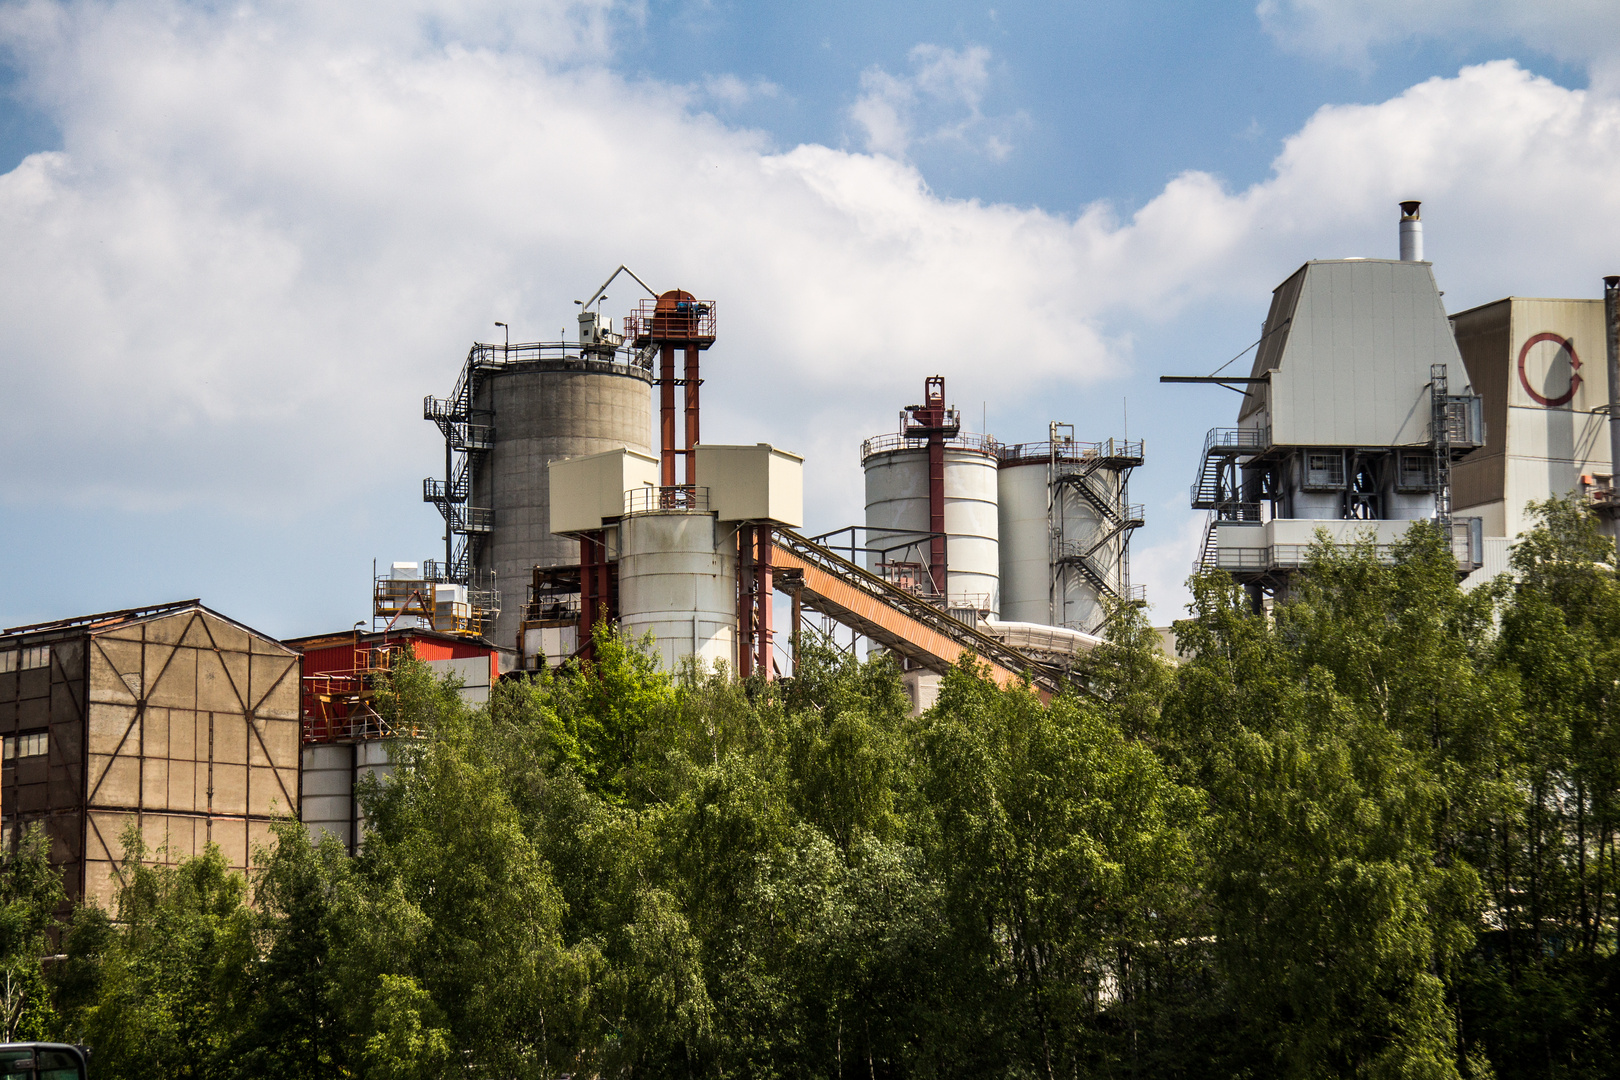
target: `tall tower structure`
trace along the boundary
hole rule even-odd
[[[578,565],[580,542],[551,533],[548,466],[555,460],[620,449],[651,452],[650,354],[623,347],[622,338],[588,306],[580,315],[580,342],[473,344],[451,396],[424,399],[424,417],[437,425],[445,439],[445,477],[425,479],[423,499],[438,508],[446,522],[446,559],[424,566],[424,578],[468,587],[468,597],[484,635],[503,648],[517,648],[524,595],[536,569]]]
[[[1103,631],[1117,605],[1145,600],[1143,589],[1130,583],[1129,544],[1131,534],[1144,523],[1144,508],[1129,501],[1129,478],[1143,462],[1143,443],[1111,438],[1098,442],[1077,442],[1072,424],[1051,422],[1047,442],[1002,446],[999,455],[998,485],[1000,512],[1001,617],[1006,620],[1060,626],[1093,634]]]
[[[700,439],[700,353],[713,345],[715,338],[715,315],[713,302],[697,300],[691,293],[672,289],[649,301],[642,301],[636,313],[626,318],[626,333],[636,349],[657,351],[659,358],[658,385],[659,408],[660,484],[663,488],[690,487],[696,484],[696,448]],[[677,387],[681,388],[684,401],[684,440],[677,438]],[[677,350],[685,361],[678,376],[676,364]],[[682,462],[678,479],[677,462]]]
[[[987,435],[962,432],[958,411],[946,404],[944,377],[926,378],[924,400],[901,411],[898,432],[866,439],[861,452],[865,480],[866,530],[875,545],[892,549],[909,548],[923,555],[918,592],[972,623],[979,615],[994,616],[1000,609],[999,525],[997,505],[997,443]],[[901,565],[885,555],[885,575],[897,573]]]
[[[1309,261],[1276,288],[1250,375],[1166,379],[1229,384],[1245,391],[1235,426],[1210,430],[1192,492],[1192,506],[1212,513],[1198,566],[1224,569],[1249,589],[1256,604],[1285,589],[1321,532],[1346,545],[1366,536],[1382,548],[1397,542],[1414,520],[1431,520],[1451,532],[1460,572],[1476,568],[1481,552],[1480,520],[1453,516],[1452,466],[1484,443],[1481,399],[1472,390],[1429,263],[1423,260],[1417,202],[1402,203],[1400,258]]]

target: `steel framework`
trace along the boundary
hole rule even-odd
[[[1049,622],[1090,633],[1098,633],[1112,616],[1106,615],[1091,625],[1075,626],[1068,612],[1071,589],[1078,581],[1116,606],[1146,602],[1144,589],[1130,585],[1129,562],[1129,535],[1144,524],[1144,507],[1129,502],[1129,476],[1143,461],[1143,443],[1111,439],[1093,443],[1075,442],[1072,425],[1054,422],[1049,425],[1047,503],[1047,515],[1050,543]],[[1078,534],[1072,531],[1066,505],[1072,499],[1085,503],[1095,516],[1096,525]],[[1098,558],[1118,538],[1123,538],[1117,558]],[[1027,456],[1028,449],[1016,446],[1013,450]],[[1110,483],[1098,483],[1101,475],[1109,475]]]

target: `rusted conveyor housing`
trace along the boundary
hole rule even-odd
[[[944,674],[967,651],[989,666],[991,678],[1001,687],[1016,684],[1025,673],[1043,696],[1069,689],[1086,689],[1076,676],[1039,663],[992,636],[954,618],[938,608],[894,586],[855,563],[787,529],[772,528],[772,570],[777,588],[797,593],[803,605],[829,617],[929,670]]]

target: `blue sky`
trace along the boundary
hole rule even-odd
[[[422,394],[447,392],[470,341],[508,320],[517,338],[554,338],[579,298],[621,261],[656,283],[696,288],[721,302],[722,338],[707,359],[705,434],[728,441],[769,440],[807,454],[809,528],[821,532],[860,518],[859,439],[887,428],[926,374],[945,373],[955,403],[1005,440],[1039,439],[1051,419],[1074,422],[1082,439],[1122,434],[1148,441],[1132,497],[1149,507],[1132,564],[1163,622],[1177,615],[1200,521],[1184,502],[1203,431],[1231,420],[1233,400],[1219,390],[1159,387],[1159,373],[1209,371],[1254,340],[1272,288],[1307,258],[1394,254],[1397,198],[1423,198],[1430,256],[1453,311],[1503,295],[1597,295],[1599,276],[1620,268],[1620,15],[1596,0],[1529,6],[1498,0],[1268,0],[1265,4],[769,5],[581,0],[211,5],[28,1],[0,4],[6,99],[0,130],[0,390],[13,407],[0,436],[13,467],[0,477],[1,625],[192,596],[278,635],[342,628],[364,616],[372,560],[417,559],[438,549],[437,516],[415,498],[442,453],[418,411]]]

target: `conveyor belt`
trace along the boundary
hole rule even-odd
[[[853,562],[789,530],[777,527],[772,529],[772,571],[779,576],[777,587],[799,591],[802,603],[928,669],[944,675],[966,651],[989,665],[991,678],[1000,686],[1015,685],[1025,673],[1045,697],[1066,688],[1085,689],[1072,677],[1037,662],[994,637],[952,617],[936,607],[892,585]]]

